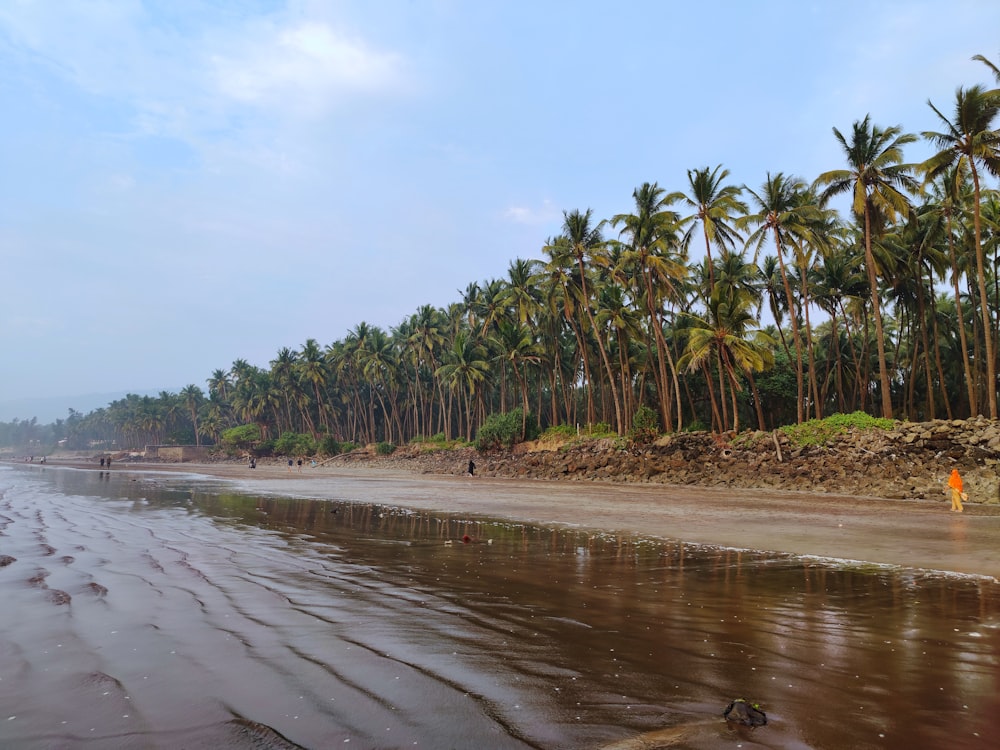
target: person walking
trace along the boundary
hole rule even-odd
[[[968,498],[967,494],[963,490],[963,481],[956,467],[949,476],[948,485],[951,491],[951,512],[963,512],[963,507],[962,502]]]
[[[474,460],[470,460],[468,464],[468,475],[470,476],[474,476],[475,466]]]

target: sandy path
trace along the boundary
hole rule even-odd
[[[700,488],[684,486],[545,481],[438,475],[421,475],[375,469],[318,467],[290,473],[282,466],[260,465],[254,470],[231,464],[117,464],[113,471],[184,471],[233,480],[246,490],[270,494],[374,502],[405,507],[643,535],[708,544],[990,576],[1000,580],[1000,507],[968,504],[964,514],[951,513],[943,491],[940,502],[897,500],[806,493]]]

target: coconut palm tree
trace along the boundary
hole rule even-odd
[[[872,249],[873,237],[881,233],[885,224],[893,222],[899,214],[907,215],[911,209],[906,193],[915,193],[918,185],[912,176],[913,166],[903,163],[903,146],[916,141],[915,136],[905,133],[897,126],[882,128],[871,123],[867,114],[864,119],[853,123],[850,140],[834,127],[833,132],[845,153],[849,168],[825,172],[816,179],[816,186],[821,187],[820,200],[824,205],[831,197],[844,193],[853,194],[852,210],[863,223],[865,257],[876,335],[883,418],[892,418],[893,411],[881,308],[878,291],[878,270]]]
[[[410,319],[410,328],[406,346],[412,359],[419,388],[416,401],[418,412],[415,428],[417,433],[429,436],[435,432],[432,421],[435,403],[435,389],[439,395],[442,407],[444,402],[441,381],[433,375],[438,366],[440,354],[444,345],[447,326],[443,312],[429,305],[422,305]],[[430,378],[425,395],[421,378]],[[443,409],[438,409],[439,419],[443,418]],[[442,423],[440,431],[444,432]]]
[[[200,435],[198,417],[198,411],[204,399],[204,395],[200,388],[194,384],[190,384],[181,391],[180,396],[183,400],[191,418],[195,437],[196,446],[200,446]]]
[[[329,411],[322,393],[326,388],[329,377],[329,373],[322,349],[315,339],[309,337],[303,345],[296,358],[296,373],[298,378],[312,387],[314,403],[320,423],[325,428],[329,429],[328,413]]]
[[[655,377],[658,393],[658,406],[663,426],[671,425],[672,411],[667,371],[669,367],[676,407],[676,430],[680,433],[682,426],[681,389],[673,357],[663,332],[663,303],[666,298],[677,295],[676,285],[687,276],[686,259],[679,236],[679,215],[669,209],[671,198],[657,183],[647,183],[633,190],[634,214],[617,214],[611,220],[611,226],[621,227],[618,242],[622,250],[619,261],[620,278],[630,278],[635,286],[634,299],[644,301],[657,354]]]
[[[471,441],[474,417],[473,403],[477,398],[481,387],[489,378],[489,365],[486,359],[487,355],[486,349],[467,331],[462,330],[457,333],[450,348],[444,353],[443,362],[436,375],[457,395],[464,400],[464,413],[460,410],[458,423],[460,432],[464,416],[466,439]]]
[[[587,400],[587,420],[589,424],[596,421],[593,380],[579,308],[581,304],[582,289],[577,279],[578,270],[575,266],[575,259],[569,239],[563,236],[548,240],[542,250],[548,257],[537,277],[542,286],[544,298],[547,302],[550,322],[560,318],[571,331],[576,342],[575,356],[583,367],[583,385]],[[562,366],[568,364],[561,352],[555,352],[554,365],[562,370]],[[552,337],[553,342],[558,341],[558,335]]]
[[[1000,84],[1000,67],[982,55],[977,54],[973,56],[973,60],[981,62],[989,68],[993,74],[998,84]]]
[[[526,371],[528,365],[539,362],[543,351],[541,346],[536,342],[530,328],[516,320],[503,319],[498,322],[497,331],[488,341],[497,354],[496,360],[502,371],[505,365],[510,365],[517,381],[520,392],[522,405],[522,435],[525,434],[529,409],[527,381],[527,372],[522,372],[522,368]],[[506,411],[506,403],[501,396],[501,406]]]
[[[959,88],[956,93],[954,118],[950,120],[929,101],[929,105],[945,127],[944,132],[926,131],[922,134],[940,150],[922,165],[928,180],[933,180],[955,165],[969,169],[973,184],[973,218],[977,284],[979,288],[986,366],[986,396],[990,419],[998,419],[996,390],[997,386],[994,347],[997,329],[991,317],[986,289],[986,266],[982,241],[980,168],[994,176],[1000,176],[1000,133],[994,124],[1000,111],[1000,94],[977,85],[967,88]]]
[[[704,238],[708,272],[709,294],[714,287],[714,263],[711,252],[712,244],[716,245],[724,256],[733,249],[740,238],[735,225],[736,219],[747,212],[747,205],[740,200],[742,190],[739,186],[722,184],[730,174],[718,164],[713,170],[706,167],[687,171],[689,193],[674,193],[667,198],[669,204],[678,199],[695,211],[681,220],[680,224],[687,227],[682,239],[682,248],[688,250],[696,228],[700,228]]]
[[[579,276],[581,303],[594,335],[600,356],[605,369],[615,411],[616,428],[621,434],[623,422],[620,399],[614,375],[601,331],[597,325],[591,305],[591,295],[593,290],[588,287],[588,279],[587,266],[607,267],[608,261],[604,242],[599,226],[594,226],[591,221],[592,210],[588,209],[582,213],[577,210],[564,213],[563,231],[569,245],[569,249],[577,263]]]
[[[755,262],[764,243],[770,234],[774,242],[779,271],[792,330],[792,337],[795,350],[797,392],[796,409],[798,423],[803,423],[805,412],[804,361],[796,300],[793,293],[785,257],[786,253],[814,241],[813,225],[818,216],[817,208],[800,197],[807,189],[805,182],[798,178],[787,176],[780,172],[773,175],[769,172],[759,193],[749,188],[745,188],[757,211],[740,218],[739,227],[753,229],[747,240],[748,247],[753,245]]]
[[[221,369],[215,369],[207,382],[210,397],[211,396],[217,396],[222,402],[226,402],[228,398],[228,391],[232,384],[231,377],[228,371]]]
[[[719,420],[719,432],[726,431],[731,423],[733,431],[739,431],[739,416],[737,393],[743,389],[737,378],[737,372],[748,375],[762,371],[773,364],[772,348],[776,342],[757,326],[757,320],[753,313],[754,301],[752,295],[731,289],[725,290],[719,285],[709,298],[707,315],[703,317],[689,315],[690,324],[685,330],[687,341],[684,352],[677,364],[692,373],[702,367],[710,375],[709,361],[714,360],[719,381],[720,409],[716,407],[714,396],[712,400],[712,412]],[[727,417],[725,402],[727,389],[730,397],[732,417]],[[713,392],[709,378],[710,394]]]

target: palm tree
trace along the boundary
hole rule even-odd
[[[473,410],[473,400],[479,392],[480,386],[487,380],[489,373],[486,350],[466,331],[460,331],[455,337],[450,349],[444,353],[442,366],[437,370],[437,375],[455,393],[464,398],[464,412],[467,440],[472,440]],[[463,414],[459,414],[459,430],[461,431]]]
[[[417,433],[429,436],[434,433],[432,426],[432,419],[434,408],[434,393],[436,388],[438,392],[442,409],[439,409],[439,418],[443,413],[443,393],[440,379],[434,375],[442,348],[445,342],[446,323],[443,312],[429,305],[422,305],[410,320],[410,331],[406,344],[412,358],[419,387],[421,377],[428,377],[423,373],[429,373],[430,381],[426,398],[421,387],[417,392],[416,407],[418,411],[415,428]]]
[[[1000,176],[1000,131],[994,129],[994,123],[1000,110],[1000,94],[977,85],[956,90],[955,116],[951,121],[928,100],[928,104],[944,125],[945,132],[924,131],[923,135],[941,150],[923,164],[927,180],[933,180],[953,166],[967,167],[972,177],[974,198],[973,205],[974,245],[983,329],[986,366],[986,393],[990,418],[994,420],[998,419],[996,391],[997,387],[994,348],[996,329],[991,318],[986,290],[986,267],[982,243],[981,200],[979,166],[994,176]]]
[[[504,293],[504,303],[514,311],[517,321],[522,324],[533,325],[533,320],[541,308],[540,294],[538,288],[534,282],[538,261],[530,260],[524,260],[519,258],[509,263],[508,270],[508,278]]]
[[[938,176],[930,185],[932,192],[930,201],[920,208],[919,213],[928,228],[928,236],[939,243],[942,237],[946,240],[947,258],[950,265],[953,299],[957,315],[957,330],[963,355],[960,359],[967,395],[970,415],[978,413],[976,393],[972,363],[968,354],[969,350],[960,287],[961,272],[956,247],[956,234],[965,229],[971,188],[966,170],[958,163]]]
[[[275,388],[284,404],[284,422],[279,421],[278,428],[280,432],[293,429],[293,421],[291,411],[291,403],[293,399],[295,387],[294,378],[297,362],[296,354],[289,347],[281,347],[275,359],[270,362],[271,368],[272,381]]]
[[[581,290],[581,303],[595,337],[608,380],[616,416],[616,428],[621,434],[623,423],[620,398],[602,334],[597,325],[591,306],[591,291],[588,287],[587,261],[592,265],[606,267],[608,263],[605,247],[600,228],[591,224],[592,210],[588,209],[583,213],[577,210],[564,213],[563,232],[568,242],[570,251],[575,259],[578,267]]]
[[[973,60],[981,62],[989,68],[993,74],[999,85],[1000,83],[1000,67],[982,55],[977,54],[973,56]]]
[[[198,418],[198,410],[204,398],[202,391],[195,384],[191,384],[182,389],[180,394],[190,414],[195,435],[196,446],[200,446],[200,436]]]
[[[816,208],[800,198],[807,185],[799,178],[786,176],[780,172],[773,175],[769,172],[759,193],[745,187],[758,211],[743,217],[738,221],[741,227],[756,227],[747,239],[747,245],[755,247],[755,262],[761,248],[769,234],[773,237],[780,275],[791,325],[793,342],[795,349],[797,393],[796,406],[797,419],[800,424],[804,421],[805,409],[804,360],[796,306],[784,255],[791,247],[809,243],[812,239],[812,223],[816,218]]]
[[[323,352],[315,339],[309,337],[303,345],[296,359],[296,368],[298,377],[312,386],[314,400],[320,422],[325,428],[329,428],[328,411],[322,392],[326,388],[329,375]]]
[[[692,324],[686,328],[687,342],[684,353],[678,364],[692,372],[703,367],[709,375],[708,361],[713,358],[717,368],[722,416],[718,418],[721,433],[728,428],[725,403],[727,384],[731,402],[732,430],[739,432],[739,417],[737,394],[742,388],[736,377],[737,371],[751,376],[753,372],[761,372],[773,363],[771,348],[775,343],[766,333],[756,327],[757,321],[752,311],[754,304],[752,295],[737,291],[724,291],[720,285],[709,299],[707,317],[689,316]],[[713,414],[718,415],[714,397],[712,397]],[[708,377],[710,394],[713,388]],[[763,422],[763,416],[759,412],[759,420]]]
[[[911,174],[913,167],[902,162],[902,147],[915,141],[915,136],[905,133],[897,126],[882,128],[870,122],[870,116],[854,122],[850,141],[835,127],[833,133],[845,152],[849,168],[825,172],[817,178],[816,185],[825,188],[819,196],[824,205],[832,196],[850,192],[853,196],[852,208],[856,216],[863,221],[865,256],[876,334],[883,417],[891,420],[893,411],[884,335],[881,305],[878,292],[878,273],[872,249],[872,238],[883,230],[884,224],[895,221],[898,214],[909,214],[910,205],[904,192],[916,193],[917,185]]]
[[[714,263],[711,253],[711,245],[716,244],[724,255],[734,247],[739,235],[733,223],[738,216],[746,213],[748,207],[739,199],[742,189],[733,185],[722,186],[722,182],[729,176],[729,170],[724,170],[720,164],[713,169],[705,168],[687,171],[690,193],[675,193],[668,197],[668,204],[680,199],[695,212],[681,220],[681,225],[689,225],[682,239],[683,249],[688,250],[696,226],[700,226],[704,238],[709,276],[709,295],[714,287]]]
[[[513,370],[521,394],[522,410],[522,436],[525,434],[529,409],[527,382],[527,374],[522,372],[522,366],[526,371],[528,363],[536,363],[540,361],[542,347],[535,341],[531,331],[527,326],[515,320],[501,319],[498,324],[496,333],[488,340],[497,353],[497,359],[502,371],[505,364],[509,364]],[[506,405],[501,398],[501,406],[506,409]]]
[[[687,269],[678,236],[679,216],[669,208],[670,198],[658,184],[647,182],[634,190],[635,213],[615,215],[611,220],[612,226],[621,226],[619,243],[622,248],[619,264],[622,273],[631,278],[637,287],[633,297],[644,300],[651,330],[657,351],[656,376],[660,416],[665,427],[672,422],[667,373],[669,367],[676,407],[676,429],[679,433],[682,428],[681,389],[672,355],[663,333],[663,300],[669,294],[676,296],[675,284],[686,277]]]
[[[216,396],[223,402],[228,401],[228,390],[232,384],[229,372],[221,368],[213,371],[212,375],[207,382],[210,396]]]

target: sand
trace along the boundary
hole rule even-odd
[[[260,464],[253,470],[238,464],[152,464],[116,463],[113,472],[182,471],[231,480],[242,490],[267,494],[365,502],[458,514],[662,538],[694,543],[1000,578],[1000,506],[966,504],[964,513],[953,513],[943,487],[940,501],[901,500],[811,493],[569,481],[556,481],[417,474],[383,469],[307,466],[289,472],[286,465]],[[50,459],[49,467],[61,465]]]

